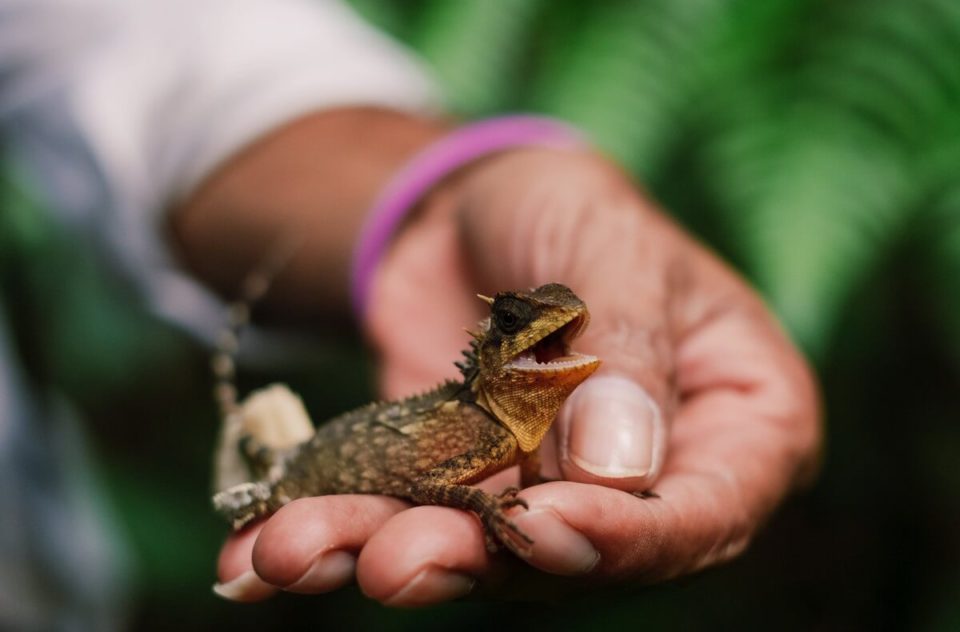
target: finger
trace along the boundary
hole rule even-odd
[[[360,587],[367,595],[388,605],[407,607],[430,605],[465,596],[479,587],[489,590],[507,578],[518,559],[506,552],[491,556],[485,549],[485,535],[479,520],[468,512],[442,507],[423,506],[397,515],[372,537],[360,555],[357,576]],[[584,536],[571,528],[547,506],[532,503],[528,510],[516,509],[510,511],[511,518],[534,540],[530,555],[522,561],[542,570],[557,575],[573,577],[589,574],[600,559],[598,552]],[[544,489],[558,484],[554,483],[530,489]]]
[[[677,356],[683,402],[675,418],[669,458],[657,488],[660,498],[644,500],[608,489],[561,484],[547,498],[545,488],[532,488],[526,492],[532,503],[545,503],[576,531],[583,534],[602,555],[595,573],[608,577],[634,577],[652,581],[667,579],[733,557],[745,548],[756,529],[795,484],[808,475],[815,461],[820,439],[815,389],[805,365],[757,301],[744,299],[729,311],[717,314],[686,339]]]
[[[591,378],[577,390],[565,404],[557,419],[557,447],[561,470],[566,480],[598,484],[628,491],[641,491],[649,489],[660,475],[667,449],[667,419],[661,408],[643,387],[625,374],[608,373]]]
[[[662,581],[730,559],[745,549],[755,532],[798,477],[810,448],[791,434],[793,423],[763,423],[756,408],[740,400],[741,395],[718,392],[703,397],[678,413],[670,459],[656,488],[660,498],[643,499],[606,487],[561,482],[524,490],[530,505],[550,513],[593,546],[600,556],[593,576],[620,579],[630,578],[651,582]],[[521,529],[528,530],[527,517],[521,514],[514,520]]]
[[[361,590],[367,595],[387,605],[407,607],[423,606],[442,602],[461,597],[473,590],[477,577],[487,572],[491,566],[485,548],[483,531],[477,519],[470,513],[448,508],[432,506],[419,506],[396,515],[371,537],[358,559],[357,578]]]
[[[680,436],[679,457],[672,457],[657,487],[658,498],[644,499],[606,487],[563,482],[531,488],[524,493],[530,504],[552,514],[597,549],[599,557],[594,576],[655,582],[665,580],[730,559],[745,550],[755,531],[789,487],[790,473],[782,464],[791,444],[774,429],[765,426],[763,431],[744,435],[740,419],[717,420],[717,407],[725,404],[719,399],[705,398],[698,414],[710,418],[711,432],[705,437],[699,423],[686,424],[687,419],[678,419],[676,431]],[[525,515],[514,520],[521,529],[528,530]],[[728,413],[739,415],[734,406],[728,406]]]
[[[262,579],[287,591],[302,593],[323,593],[339,588],[353,581],[357,554],[371,536],[392,516],[408,507],[406,503],[396,499],[380,496],[348,495],[335,495],[301,499],[288,504],[268,520],[260,532],[252,551],[252,565]]]
[[[231,535],[222,548],[218,561],[218,573],[219,582],[213,586],[214,592],[228,600],[242,602],[255,602],[268,598],[277,592],[277,588],[261,579],[254,570],[251,559],[251,553],[258,535],[263,526],[262,522],[251,526],[238,533]]]
[[[644,228],[656,247],[672,248],[686,258],[670,270],[642,274],[676,283],[687,300],[681,301],[654,286],[638,293],[606,264],[634,260],[610,237],[610,249],[594,250],[595,262],[573,258],[568,277],[598,320],[584,339],[584,349],[595,354],[602,345],[616,357],[618,346],[639,351],[625,354],[620,368],[665,410],[671,398],[657,398],[657,381],[643,378],[643,369],[652,367],[668,391],[675,372],[681,403],[675,416],[669,456],[656,489],[662,499],[642,500],[610,488],[616,481],[603,480],[605,487],[559,484],[531,488],[524,493],[532,507],[543,505],[597,548],[602,559],[593,573],[600,576],[663,579],[733,556],[745,546],[756,528],[803,474],[809,472],[819,439],[815,390],[805,365],[755,297],[721,265],[699,249],[678,241],[675,231],[652,222]],[[630,386],[603,384],[598,372],[597,400],[627,400],[622,406],[642,406],[643,397],[629,394]],[[629,297],[653,296],[670,316],[671,330],[657,330],[657,313],[630,309]],[[657,355],[671,337],[679,341],[675,357]],[[570,423],[566,441],[575,444],[575,412],[557,428]],[[563,237],[543,245],[551,252],[566,252]],[[657,362],[630,368],[634,355],[639,363],[652,356]],[[591,276],[607,284],[592,294]],[[563,471],[574,478],[578,473],[567,461]],[[642,335],[638,343],[629,339],[638,332]],[[586,214],[577,223],[589,226]],[[525,515],[515,520],[524,529]],[[585,396],[592,380],[583,385]]]
[[[372,285],[365,325],[372,342],[382,355],[381,392],[388,398],[400,397],[434,386],[443,378],[454,378],[459,375],[453,364],[458,358],[461,350],[468,348],[469,336],[462,330],[477,323],[481,303],[467,291],[474,284],[467,280],[468,275],[449,205],[441,200],[422,209],[420,214],[399,233],[377,269]]]
[[[672,236],[659,220],[635,207],[607,210],[606,216],[612,218],[609,226],[582,237],[580,247],[600,252],[634,270],[643,270],[645,274],[615,276],[618,268],[594,270],[592,275],[572,275],[571,279],[590,308],[592,317],[590,326],[576,346],[579,350],[598,356],[602,361],[601,369],[570,396],[557,420],[559,461],[565,479],[608,486],[628,491],[646,490],[652,486],[660,474],[665,460],[671,419],[676,397],[674,385],[674,342],[668,319],[672,292],[666,254],[660,251]],[[602,246],[613,236],[605,234],[610,227],[619,235],[644,235],[643,241],[621,238],[616,246]]]

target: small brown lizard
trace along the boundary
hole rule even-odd
[[[522,557],[528,554],[532,540],[507,517],[505,509],[526,505],[514,486],[495,496],[470,485],[512,465],[520,464],[522,487],[541,482],[538,448],[564,401],[600,365],[597,357],[572,353],[568,344],[586,328],[590,316],[584,303],[567,287],[553,283],[528,291],[505,292],[482,298],[490,304],[492,314],[481,322],[462,363],[457,363],[463,377],[461,381],[448,381],[429,392],[397,401],[373,403],[337,417],[320,426],[313,437],[289,451],[279,452],[258,445],[249,437],[241,443],[251,469],[261,480],[234,486],[213,496],[213,504],[236,530],[298,498],[330,494],[362,493],[391,495],[420,504],[433,504],[474,511],[481,519],[493,549],[497,541]]]

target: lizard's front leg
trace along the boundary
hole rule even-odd
[[[517,488],[510,488],[500,495],[495,496],[465,483],[474,482],[500,470],[514,458],[516,445],[512,437],[506,437],[493,450],[489,445],[446,460],[416,479],[407,490],[406,496],[417,503],[438,505],[473,511],[479,516],[488,534],[493,540],[488,539],[488,545],[498,541],[519,556],[528,556],[532,540],[517,527],[505,513],[507,509],[517,506],[526,507],[526,502],[516,496]]]
[[[520,485],[522,489],[548,481],[541,475],[541,459],[538,447],[530,452],[522,453],[519,460],[520,468]]]
[[[438,505],[473,511],[479,516],[489,537],[487,541],[488,547],[492,552],[496,552],[498,542],[519,556],[526,557],[530,555],[530,546],[534,542],[506,515],[505,510],[515,506],[527,507],[526,502],[512,494],[495,496],[477,488],[465,485],[450,485],[427,482],[417,482],[411,491],[410,498],[417,503]]]

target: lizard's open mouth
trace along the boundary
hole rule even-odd
[[[508,363],[509,368],[524,371],[556,371],[560,372],[577,369],[595,364],[599,361],[595,356],[577,353],[570,350],[570,343],[580,335],[587,325],[588,319],[587,315],[578,315],[537,341]]]

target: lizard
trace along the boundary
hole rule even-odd
[[[389,495],[422,504],[447,506],[476,512],[485,529],[489,548],[496,551],[498,543],[520,556],[529,555],[533,541],[509,519],[506,509],[528,506],[513,486],[496,496],[470,485],[506,468],[519,464],[523,488],[542,481],[538,448],[566,398],[601,365],[598,357],[570,352],[570,343],[586,329],[590,318],[586,304],[564,285],[552,283],[531,290],[499,292],[495,297],[478,296],[490,305],[490,315],[479,323],[461,362],[456,363],[462,379],[446,381],[430,391],[399,400],[373,403],[342,414],[319,426],[313,437],[286,451],[271,450],[247,436],[240,444],[249,466],[259,479],[231,487],[213,496],[214,507],[237,531],[255,519],[268,516],[296,498],[353,493]]]

